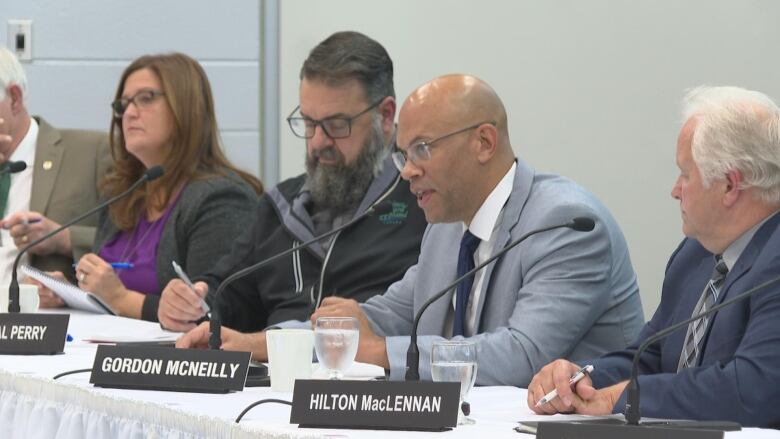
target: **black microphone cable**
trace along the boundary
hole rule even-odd
[[[292,402],[279,399],[270,398],[266,399],[259,400],[251,404],[244,409],[234,421],[237,425],[245,415],[247,413],[256,406],[267,403],[277,403],[292,406]]]

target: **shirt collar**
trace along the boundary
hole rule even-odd
[[[35,146],[38,135],[39,128],[35,119],[30,118],[30,125],[27,132],[17,147],[9,158],[9,160],[18,161],[23,161],[27,163],[28,169],[32,170],[35,165],[31,162],[34,157]]]
[[[469,225],[463,224],[464,230],[468,229],[471,233],[483,241],[489,240],[501,212],[512,191],[517,165],[515,161],[508,171],[488,196],[480,207]]]
[[[777,210],[776,212],[768,216],[763,220],[756,224],[729,245],[723,253],[722,257],[726,264],[729,270],[731,270],[755,234],[762,225],[778,213]]]

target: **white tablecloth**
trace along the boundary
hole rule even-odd
[[[159,325],[122,318],[73,313],[68,330],[75,340],[66,344],[65,355],[47,356],[3,356],[0,360],[0,437],[16,439],[41,438],[244,438],[256,437],[271,438],[341,437],[400,438],[429,437],[434,433],[354,430],[298,429],[296,425],[289,424],[290,406],[276,404],[263,404],[250,411],[238,425],[232,421],[251,402],[266,398],[291,399],[291,394],[275,393],[268,388],[248,388],[241,392],[226,394],[206,394],[95,388],[89,384],[89,373],[70,375],[54,381],[50,377],[65,371],[92,367],[96,346],[81,340],[101,335],[142,333],[146,335],[156,332]],[[448,438],[524,438],[512,429],[519,420],[549,420],[554,418],[534,416],[525,405],[525,390],[509,387],[481,387],[473,390],[469,398],[475,424],[436,434]],[[747,429],[740,432],[726,434],[726,438],[780,438],[780,431]]]

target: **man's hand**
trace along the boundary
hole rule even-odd
[[[317,318],[322,317],[353,317],[357,319],[359,323],[359,345],[356,357],[357,361],[374,364],[389,369],[390,367],[386,349],[385,339],[375,334],[365,314],[355,300],[336,297],[327,297],[322,301],[321,305],[311,317],[312,325],[316,323]]]
[[[581,389],[580,382],[576,388],[577,394],[573,400],[573,404],[576,413],[586,415],[607,415],[612,414],[615,406],[629,381],[624,381],[613,385],[597,390],[590,386],[583,386]]]
[[[250,352],[252,353],[252,359],[259,361],[267,361],[267,350],[265,332],[245,334],[223,326],[220,331],[223,350]],[[209,322],[204,322],[182,336],[176,342],[176,348],[208,348],[208,343],[210,335],[209,326]]]
[[[538,414],[569,413],[573,412],[585,415],[606,415],[611,414],[627,383],[626,381],[600,389],[595,389],[589,376],[585,377],[577,383],[573,390],[569,383],[571,377],[581,368],[577,365],[565,360],[559,359],[543,367],[533,378],[528,387],[527,403],[529,408]],[[546,404],[536,408],[536,403],[553,389],[557,390],[558,396]]]
[[[20,249],[24,247],[34,240],[38,239],[61,226],[37,212],[25,211],[14,213],[0,222],[0,227],[8,229],[16,247]],[[70,232],[66,229],[30,249],[31,253],[42,255],[57,254],[68,255],[72,254],[70,236]]]
[[[539,414],[569,413],[574,411],[573,401],[576,395],[569,383],[571,376],[577,372],[580,368],[578,365],[565,360],[559,359],[543,367],[533,378],[528,387],[527,402],[530,409]],[[548,393],[557,388],[558,397],[543,405],[536,408],[536,403]],[[590,378],[586,376],[577,385],[583,384],[583,388],[592,386]]]
[[[204,282],[198,282],[194,283],[195,290],[190,289],[181,279],[172,279],[162,292],[158,309],[158,319],[162,326],[168,330],[185,332],[192,329],[196,326],[194,322],[201,318],[205,312],[202,307],[201,302],[206,296],[208,292],[208,285]]]

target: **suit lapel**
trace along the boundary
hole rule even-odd
[[[512,229],[518,224],[521,212],[528,199],[534,177],[534,170],[521,160],[517,158],[517,165],[511,194],[504,207],[503,212],[498,218],[500,225],[497,231],[497,238],[491,253],[491,257],[502,250],[510,241]],[[501,258],[485,267],[484,279],[481,286],[474,327],[477,332],[482,332],[481,323],[489,287],[492,282],[492,276],[495,266],[501,263]]]
[[[35,118],[39,125],[39,131],[36,146],[35,161],[33,173],[33,179],[30,202],[30,209],[45,214],[48,207],[49,200],[52,193],[57,176],[60,171],[63,148],[58,146],[61,139],[59,131],[54,128],[41,118]]]
[[[750,242],[745,248],[732,269],[728,273],[723,286],[716,300],[715,305],[722,303],[731,292],[731,286],[750,271],[757,259],[772,232],[777,228],[777,225],[780,220],[780,214],[776,214],[773,218],[771,218],[757,230]],[[708,338],[711,331],[716,322],[718,315],[718,311],[711,318],[704,335],[704,343],[701,351],[706,352]],[[745,292],[737,290],[731,295],[738,294]]]

